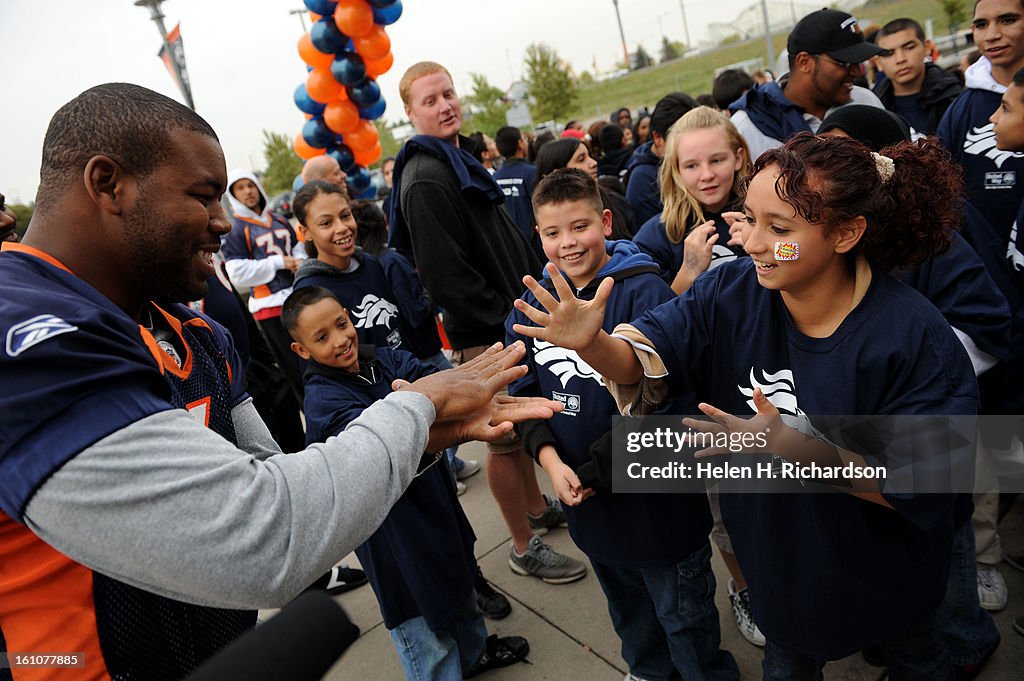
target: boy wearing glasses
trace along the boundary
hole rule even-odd
[[[477,570],[473,549],[475,535],[456,497],[454,482],[443,466],[432,465],[442,456],[426,454],[414,481],[392,508],[379,529],[355,550],[373,589],[407,677],[458,680],[523,660],[530,649],[524,637],[488,637],[482,613],[477,609],[474,588]],[[295,290],[283,304],[281,321],[293,339],[292,350],[308,363],[305,374],[307,442],[322,442],[344,430],[364,409],[391,392],[395,380],[412,381],[436,371],[407,352],[360,344],[347,312],[332,292],[319,286]]]
[[[778,82],[773,81],[752,88],[730,106],[732,121],[749,145],[752,159],[756,159],[763,151],[781,146],[786,139],[800,132],[816,132],[822,121],[831,110],[851,102],[884,108],[878,98],[868,90],[854,85],[854,80],[863,74],[861,63],[883,52],[880,48],[866,41],[856,19],[847,13],[829,8],[809,13],[797,23],[788,39],[789,73]]]

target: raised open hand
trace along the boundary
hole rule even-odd
[[[555,266],[549,263],[545,268],[554,285],[557,298],[531,276],[524,277],[523,281],[545,310],[536,309],[520,299],[515,301],[514,307],[539,326],[514,325],[513,330],[520,335],[540,339],[561,347],[578,351],[590,344],[600,331],[604,320],[605,306],[614,284],[610,277],[601,282],[593,299],[588,301],[578,299],[565,279]]]

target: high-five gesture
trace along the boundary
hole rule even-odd
[[[614,284],[611,278],[606,278],[599,286],[594,298],[588,301],[578,299],[563,276],[553,264],[548,263],[545,268],[554,285],[557,298],[531,276],[524,277],[523,281],[545,310],[540,310],[519,299],[514,302],[515,307],[538,326],[513,325],[513,330],[520,335],[539,339],[569,349],[579,351],[586,348],[600,333],[604,317],[605,306]]]

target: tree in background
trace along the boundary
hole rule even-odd
[[[968,11],[964,4],[964,0],[940,0],[940,4],[948,22],[950,33],[954,33],[962,24],[970,18]]]
[[[634,69],[641,69],[646,68],[654,64],[654,60],[642,45],[638,45],[637,49],[634,55]]]
[[[262,181],[264,188],[269,196],[291,189],[295,176],[301,172],[304,162],[294,152],[291,138],[286,135],[263,130],[264,142],[264,157],[268,165],[262,175]]]
[[[7,206],[15,215],[17,220],[16,229],[19,239],[23,238],[26,230],[32,217],[34,210],[34,202],[27,205],[23,204],[7,204]]]
[[[371,167],[378,167],[383,159],[396,156],[402,145],[395,139],[392,128],[400,124],[390,126],[381,118],[374,121],[382,148],[382,153],[380,159]]]
[[[563,119],[570,113],[578,94],[578,85],[572,74],[571,67],[559,57],[554,49],[543,43],[533,43],[527,47],[525,59],[526,75],[533,103],[531,109],[535,120],[542,121]]]
[[[671,41],[663,35],[660,50],[660,62],[663,63],[679,58],[684,54],[686,47],[683,43],[676,41]]]
[[[502,100],[506,94],[499,88],[491,84],[484,75],[471,72],[472,86],[472,91],[470,95],[464,98],[464,114],[468,113],[464,125],[464,134],[471,134],[478,131],[493,137],[497,130],[507,124],[505,115],[511,105]]]

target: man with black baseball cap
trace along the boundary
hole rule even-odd
[[[829,111],[851,102],[884,108],[878,98],[868,90],[854,85],[854,80],[862,74],[862,62],[882,52],[880,48],[866,41],[856,18],[842,11],[823,9],[806,15],[798,22],[788,38],[789,74],[778,83],[770,82],[753,88],[730,106],[733,113],[732,121],[748,143],[753,159],[768,149],[780,146],[790,136],[803,131],[815,132]]]

